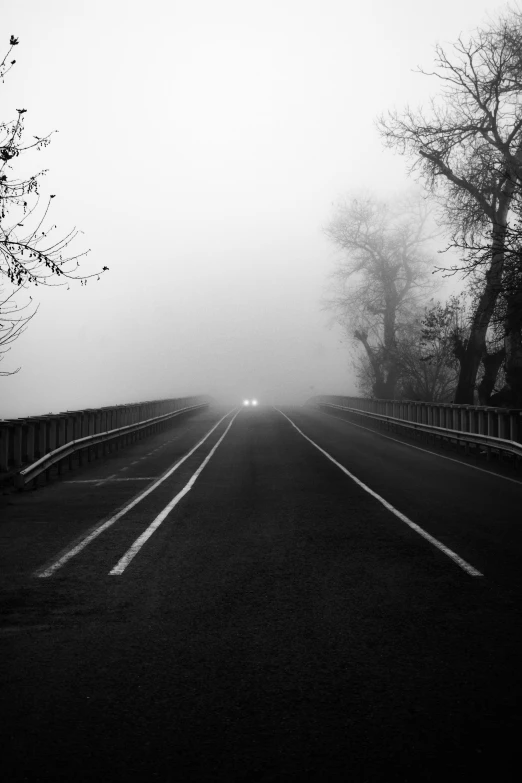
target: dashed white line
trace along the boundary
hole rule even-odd
[[[432,536],[426,531],[403,514],[354,475],[311,439],[301,431],[289,417],[277,408],[274,409],[281,413],[300,434],[304,438],[308,441],[327,458],[363,489],[380,502],[383,506],[420,535],[441,551],[467,573],[471,576],[478,577],[483,576],[483,574],[454,552]]]
[[[98,480],[95,484],[96,487],[101,486],[107,482],[110,481],[115,478],[116,474],[113,474],[108,477],[100,480]]]
[[[50,577],[55,572],[83,549],[103,532],[110,527],[122,517],[131,509],[152,492],[182,465],[208,438],[219,426],[235,409],[233,409],[220,419],[202,439],[182,458],[163,474],[153,485],[149,487],[135,498],[122,509],[103,523],[97,525],[92,529],[71,548],[67,550],[55,561],[49,566],[41,570],[35,572],[34,576],[42,578]]]
[[[93,483],[95,486],[99,486],[103,484],[108,483],[135,481],[142,481],[146,480],[149,481],[154,480],[158,477],[119,477],[113,476],[108,478],[101,481],[94,479],[74,480],[70,480],[63,483],[71,484],[89,484]]]
[[[129,564],[146,542],[165,519],[172,510],[191,489],[199,476],[227,434],[235,419],[239,412],[239,410],[234,416],[223,434],[202,463],[182,490],[173,498],[148,527],[135,541],[123,556],[109,573],[109,575],[121,575]]]

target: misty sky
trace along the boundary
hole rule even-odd
[[[354,393],[355,385],[348,352],[321,309],[321,297],[337,253],[321,232],[339,195],[363,188],[387,197],[413,184],[406,176],[406,161],[383,147],[373,124],[377,115],[391,107],[425,102],[438,83],[411,72],[418,64],[430,71],[435,43],[451,42],[506,6],[502,1],[444,0],[429,4],[411,0],[379,0],[362,4],[348,0],[30,0],[16,2],[1,1],[1,56],[12,33],[21,39],[14,53],[18,62],[0,87],[1,120],[7,121],[25,107],[27,136],[59,129],[50,147],[25,159],[29,170],[49,168],[41,193],[54,195],[52,221],[65,233],[75,225],[84,232],[74,249],[92,248],[81,269],[86,274],[108,266],[111,272],[83,287],[35,291],[41,304],[39,313],[3,361],[1,370],[23,366],[17,375],[0,379],[0,416],[4,418],[199,393],[282,401],[292,398],[302,402],[313,393]]]

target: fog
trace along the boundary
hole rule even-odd
[[[373,124],[377,115],[396,105],[424,103],[437,84],[413,72],[417,64],[431,70],[435,42],[451,42],[505,5],[489,0],[440,0],[435,4],[420,4],[415,0],[379,0],[365,4],[341,0],[102,0],[28,0],[18,3],[3,1],[2,6],[2,57],[11,33],[20,39],[14,68],[0,87],[3,122],[24,106],[28,137],[59,129],[50,147],[25,159],[30,170],[50,169],[42,183],[42,195],[54,194],[52,219],[63,235],[75,225],[84,232],[73,249],[91,249],[80,270],[86,274],[110,267],[99,281],[31,292],[40,303],[40,311],[0,365],[3,371],[22,366],[18,374],[0,379],[0,417],[5,418],[200,393],[236,401],[253,395],[263,402],[304,402],[312,393],[355,393],[355,379],[340,331],[330,327],[320,304],[336,252],[321,233],[336,198],[361,187],[387,197],[411,186],[405,160],[384,149]]]

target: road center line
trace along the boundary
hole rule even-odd
[[[422,528],[396,509],[389,503],[355,476],[323,449],[300,430],[288,416],[279,409],[274,408],[285,417],[298,432],[318,450],[364,490],[380,502],[383,506],[420,535],[441,551],[467,573],[471,576],[478,577],[484,575],[458,555],[435,538]]]
[[[232,409],[220,419],[200,441],[183,457],[177,462],[151,486],[149,487],[136,497],[121,510],[104,522],[96,526],[92,529],[71,548],[67,550],[54,562],[48,567],[34,573],[34,576],[42,578],[49,577],[56,571],[82,550],[103,532],[110,527],[136,505],[153,491],[182,465],[208,438],[219,426],[235,409]]]
[[[132,560],[146,542],[165,519],[172,510],[191,489],[199,476],[227,434],[235,419],[239,412],[238,410],[232,419],[223,434],[188,482],[185,486],[169,503],[158,515],[149,526],[135,541],[123,556],[109,573],[109,575],[121,575]]]

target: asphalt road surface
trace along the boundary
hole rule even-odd
[[[498,475],[480,466],[394,440],[309,408],[212,409],[185,418],[172,428],[71,473],[38,490],[4,496],[0,506],[2,752],[0,766],[3,781],[372,781],[509,780],[518,778],[521,711],[522,482],[515,472]]]

